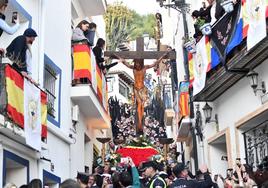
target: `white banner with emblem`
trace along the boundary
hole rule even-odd
[[[26,79],[24,79],[24,127],[26,140],[26,144],[39,151],[41,150],[41,128],[42,130],[41,123],[41,96],[40,89],[39,89],[34,85]]]

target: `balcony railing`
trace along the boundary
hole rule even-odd
[[[95,57],[91,48],[86,44],[73,44],[73,62],[74,66],[73,73],[73,85],[90,85],[92,89],[96,95],[102,107],[107,111],[108,103],[107,104],[108,99],[107,84],[106,79],[104,75],[101,70],[96,63]]]
[[[25,97],[24,84],[25,78],[8,64],[0,64],[0,115],[4,116],[4,121],[1,121],[1,126],[8,127],[7,125],[11,124],[16,127],[20,130],[24,130],[25,124],[24,120],[25,118],[25,114],[24,109],[27,107],[32,106],[32,111],[29,110],[30,115],[27,116],[35,115],[35,109],[36,109],[34,104],[29,102],[28,106],[25,106]],[[32,117],[35,118],[41,118],[42,133],[41,131],[42,140],[45,140],[47,137],[47,94],[39,88],[40,92],[40,100],[41,110],[40,117]],[[38,86],[32,85],[34,88]],[[31,119],[30,117],[27,119]]]

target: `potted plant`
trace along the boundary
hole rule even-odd
[[[234,7],[233,0],[222,0],[221,5],[227,14],[228,13],[229,13],[233,11],[234,9]]]
[[[192,54],[196,52],[196,45],[195,47],[196,42],[194,38],[190,37],[186,37],[188,38],[184,38],[184,46],[188,52],[192,53]]]
[[[210,23],[206,23],[206,21],[204,19],[198,18],[196,23],[198,26],[203,35],[210,35],[212,33],[212,29]]]

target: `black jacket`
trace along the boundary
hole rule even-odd
[[[103,57],[103,53],[102,48],[101,48],[97,46],[96,45],[93,49],[93,52],[95,56],[96,62],[99,68],[103,70],[106,68],[104,66],[103,63],[105,61]]]
[[[26,52],[28,48],[27,45],[26,41],[26,37],[22,35],[17,37],[16,37],[7,48],[6,51],[6,56],[13,62],[13,66],[20,71],[24,71],[27,72],[26,56]]]
[[[148,185],[148,188],[150,188],[152,186],[154,188],[165,188],[166,186],[166,184],[164,180],[157,174],[150,180],[150,181]]]
[[[171,188],[209,188],[213,186],[213,183],[211,178],[210,175],[206,174],[203,176],[205,177],[205,181],[201,182],[199,182],[195,180],[188,180],[184,178],[179,178],[173,183],[172,184],[170,187]]]

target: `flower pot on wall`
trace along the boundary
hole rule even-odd
[[[191,40],[190,40],[184,44],[184,46],[188,52],[192,53],[192,54],[196,52],[195,40],[193,39]]]
[[[232,0],[226,0],[222,2],[221,5],[227,14],[228,13],[229,13],[233,11],[234,9],[234,5]]]
[[[210,35],[212,33],[212,29],[210,23],[206,23],[199,28],[203,35]]]

